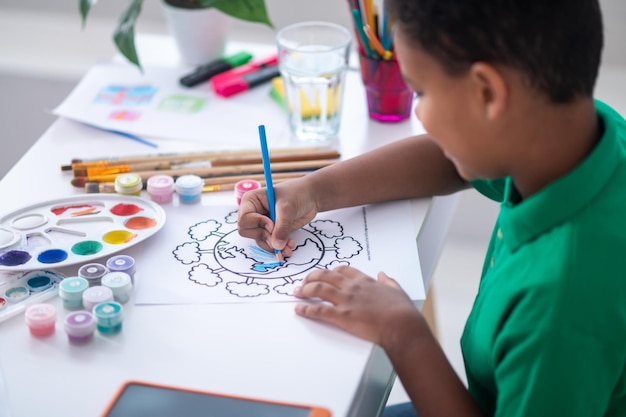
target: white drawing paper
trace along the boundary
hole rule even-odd
[[[243,93],[226,98],[215,95],[210,84],[204,83],[190,89],[179,84],[179,79],[188,73],[189,69],[144,66],[143,73],[133,66],[119,63],[106,63],[92,67],[68,96],[53,110],[54,114],[104,129],[132,134],[147,140],[154,138],[198,141],[210,145],[211,149],[230,149],[258,147],[257,126],[264,123],[272,133],[269,140],[274,145],[288,146],[290,137],[286,112],[276,103],[271,100],[269,95],[270,83],[261,85]],[[228,132],[226,141],[223,132]],[[262,113],[257,110],[263,108]]]
[[[142,258],[148,260],[137,266],[135,304],[228,303],[294,301],[293,290],[308,273],[320,268],[333,268],[339,265],[350,265],[374,277],[381,271],[396,279],[413,300],[423,300],[425,295],[416,246],[416,231],[408,202],[389,203],[337,210],[319,214],[315,219],[291,236],[296,241],[296,249],[283,265],[278,263],[274,254],[264,251],[251,239],[241,237],[237,230],[237,206],[192,205],[167,207],[167,222],[160,232],[144,243]]]

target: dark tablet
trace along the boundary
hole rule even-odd
[[[226,395],[217,393],[192,390],[136,381],[129,381],[120,388],[102,417],[250,417],[330,417],[331,413],[326,409],[314,406],[286,403]]]

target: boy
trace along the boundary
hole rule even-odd
[[[487,255],[478,293],[461,341],[469,387],[458,379],[419,312],[393,279],[380,272],[377,281],[349,266],[309,274],[294,293],[299,299],[320,298],[327,303],[301,303],[295,309],[300,316],[327,322],[380,345],[385,350],[411,400],[411,405],[385,410],[394,415],[447,416],[626,416],[626,122],[607,106],[592,99],[603,43],[601,14],[597,0],[388,0],[388,8],[396,23],[395,53],[407,83],[420,98],[415,110],[429,136],[409,138],[276,187],[276,225],[269,220],[264,189],[246,194],[240,208],[239,227],[241,235],[254,238],[265,248],[282,249],[287,257],[293,248],[289,233],[310,221],[320,211],[361,204],[455,192],[471,184],[486,196],[503,202]]]

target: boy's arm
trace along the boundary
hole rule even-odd
[[[313,189],[319,212],[346,207],[385,201],[448,194],[465,188],[469,185],[460,177],[451,161],[447,159],[439,147],[426,136],[422,135],[397,141],[367,153],[317,171],[305,177]]]

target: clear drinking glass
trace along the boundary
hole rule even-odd
[[[333,23],[312,21],[294,24],[286,27],[278,32],[277,37],[279,64],[289,115],[289,123],[292,133],[301,141],[324,141],[337,135],[341,119],[345,72],[347,68],[352,38],[349,30],[342,26]]]

